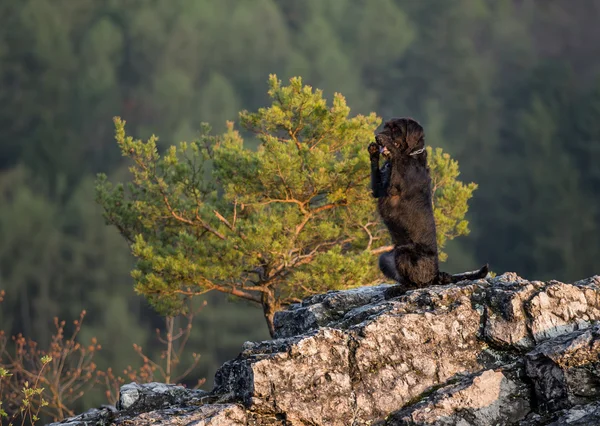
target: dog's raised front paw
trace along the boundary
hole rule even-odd
[[[369,144],[368,149],[369,154],[371,158],[377,158],[379,157],[380,149],[379,145],[377,143],[373,142]]]

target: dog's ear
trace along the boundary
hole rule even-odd
[[[395,140],[399,140],[403,142],[405,141],[405,137],[407,134],[407,127],[406,122],[404,119],[400,119],[393,122],[393,139]]]
[[[424,131],[422,126],[415,120],[411,119],[407,119],[406,124],[406,144],[410,149],[423,147],[424,143]]]

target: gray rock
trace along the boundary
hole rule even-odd
[[[518,423],[519,426],[593,426],[600,425],[600,402],[597,401],[589,404],[581,405],[566,409],[544,415],[537,413],[532,413],[524,420]]]
[[[595,403],[574,407],[566,411],[557,419],[548,424],[548,426],[587,426],[600,425],[600,402],[595,402]]]
[[[492,280],[492,285],[486,292],[487,300],[485,305],[485,320],[483,333],[486,340],[497,347],[525,349],[535,347],[535,342],[530,331],[527,307],[527,303],[531,297],[543,287],[543,282],[527,282],[516,276],[504,275]]]
[[[533,382],[538,404],[542,413],[544,413],[579,404],[583,404],[600,399],[600,326],[596,325],[588,329],[557,337],[542,344],[526,355],[526,368],[527,374]]]
[[[468,426],[481,426],[513,424],[523,419],[530,411],[529,388],[519,380],[514,380],[509,377],[515,373],[505,375],[503,371],[486,370],[463,378],[457,383],[440,388],[421,401],[404,409],[394,413],[382,424],[389,426],[407,426],[411,425],[420,426],[432,425],[447,426],[459,425]]]
[[[331,292],[306,299],[275,315],[276,339],[262,342],[246,342],[237,358],[225,363],[216,374],[215,387],[210,393],[161,384],[127,385],[122,388],[117,413],[90,414],[98,423],[248,425],[366,425],[387,420],[388,424],[459,425],[531,425],[594,419],[600,397],[598,379],[599,327],[595,325],[600,318],[600,276],[569,284],[524,280],[511,272],[498,277],[403,292],[402,287],[386,285]],[[80,416],[66,421],[74,425],[97,424]]]
[[[600,320],[600,288],[591,281],[583,281],[572,285],[551,281],[544,289],[533,297],[527,306],[528,316],[532,319],[530,323],[530,332],[537,343],[573,331],[588,327],[594,321]]]
[[[50,426],[56,426],[60,425],[65,426],[102,426],[111,424],[116,415],[116,411],[115,407],[109,406],[105,406],[99,409],[93,408],[81,414],[64,420],[60,422],[51,423]]]
[[[273,346],[263,345],[259,354],[254,347],[251,353],[243,352],[238,359],[228,362],[216,373],[215,382],[218,393],[235,395],[234,399],[242,401],[247,408],[267,413],[285,413],[288,419],[323,424],[336,424],[336,418],[343,415],[345,419],[353,410],[351,397],[352,387],[349,373],[350,353],[348,338],[341,331],[328,328],[324,328],[286,346],[275,340]]]
[[[380,286],[364,287],[341,291],[331,291],[324,294],[313,296],[306,299],[300,304],[293,305],[285,311],[276,312],[274,320],[275,338],[283,338],[295,336],[316,329],[344,316],[349,310],[382,301],[385,297],[385,292],[392,285],[378,285]]]
[[[192,390],[179,386],[154,382],[140,385],[132,382],[132,383],[122,386],[120,390],[119,400],[116,406],[117,410],[133,412],[146,412],[170,406],[180,406],[191,402],[198,401],[209,392],[200,390]]]
[[[507,348],[512,347],[519,349],[532,349],[536,344],[551,338],[580,329],[588,327],[592,322],[600,320],[600,277],[594,277],[571,284],[565,284],[554,281],[547,283],[536,281],[529,282],[513,274],[505,274],[499,277],[489,280],[491,287],[486,290],[488,300],[484,302],[486,315],[483,333],[485,338],[494,345]]]
[[[133,421],[136,426],[163,425],[167,425],[222,426],[247,426],[249,420],[246,414],[246,410],[238,404],[213,404],[196,407],[178,408],[173,408],[154,411],[143,413],[135,417]]]
[[[331,320],[328,326],[296,338],[281,339],[245,350],[236,360],[226,363],[216,375],[215,381],[219,393],[232,393],[250,409],[264,412],[285,413],[287,419],[308,424],[346,425],[355,422],[367,422],[381,418],[432,386],[444,381],[460,372],[475,371],[481,367],[478,361],[481,344],[477,339],[480,323],[480,315],[472,306],[469,296],[474,286],[462,286],[436,287],[412,292],[397,299],[383,302],[382,296],[376,296],[386,307],[359,323],[350,326],[338,320]],[[341,300],[344,292],[338,292],[336,308],[347,305]],[[358,298],[356,289],[351,295],[352,302]]]

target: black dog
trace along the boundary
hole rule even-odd
[[[487,265],[474,272],[452,275],[439,271],[436,231],[433,212],[431,182],[424,143],[424,134],[422,126],[415,120],[408,118],[399,118],[388,121],[381,132],[376,135],[376,142],[369,145],[369,151],[371,163],[371,179],[373,196],[378,199],[378,211],[390,233],[394,247],[392,251],[382,254],[379,259],[379,267],[385,276],[409,287],[422,287],[431,285],[452,283],[467,279],[476,279],[485,277],[489,271]],[[380,153],[386,158],[381,170],[379,166]]]

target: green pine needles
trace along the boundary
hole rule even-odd
[[[269,330],[273,335],[273,315],[277,310],[310,294],[372,283],[381,278],[375,255],[388,249],[389,236],[378,218],[369,187],[370,171],[367,147],[382,120],[374,114],[352,116],[343,96],[337,93],[329,107],[321,91],[302,84],[300,77],[292,78],[286,87],[273,74],[268,81],[271,106],[252,112],[240,112],[240,124],[260,142],[257,150],[247,149],[241,136],[230,122],[224,135],[211,136],[207,125],[197,141],[173,146],[161,155],[158,151],[155,136],[145,142],[126,135],[124,121],[115,117],[116,138],[123,154],[132,160],[130,183],[113,185],[101,174],[97,182],[97,200],[104,208],[107,222],[117,227],[128,242],[137,261],[133,275],[136,291],[146,297],[160,312],[171,315],[184,309],[186,299],[215,289],[262,305]],[[434,189],[435,216],[440,250],[449,239],[468,234],[468,222],[464,219],[475,184],[465,185],[458,181],[458,164],[439,149],[429,153]]]

